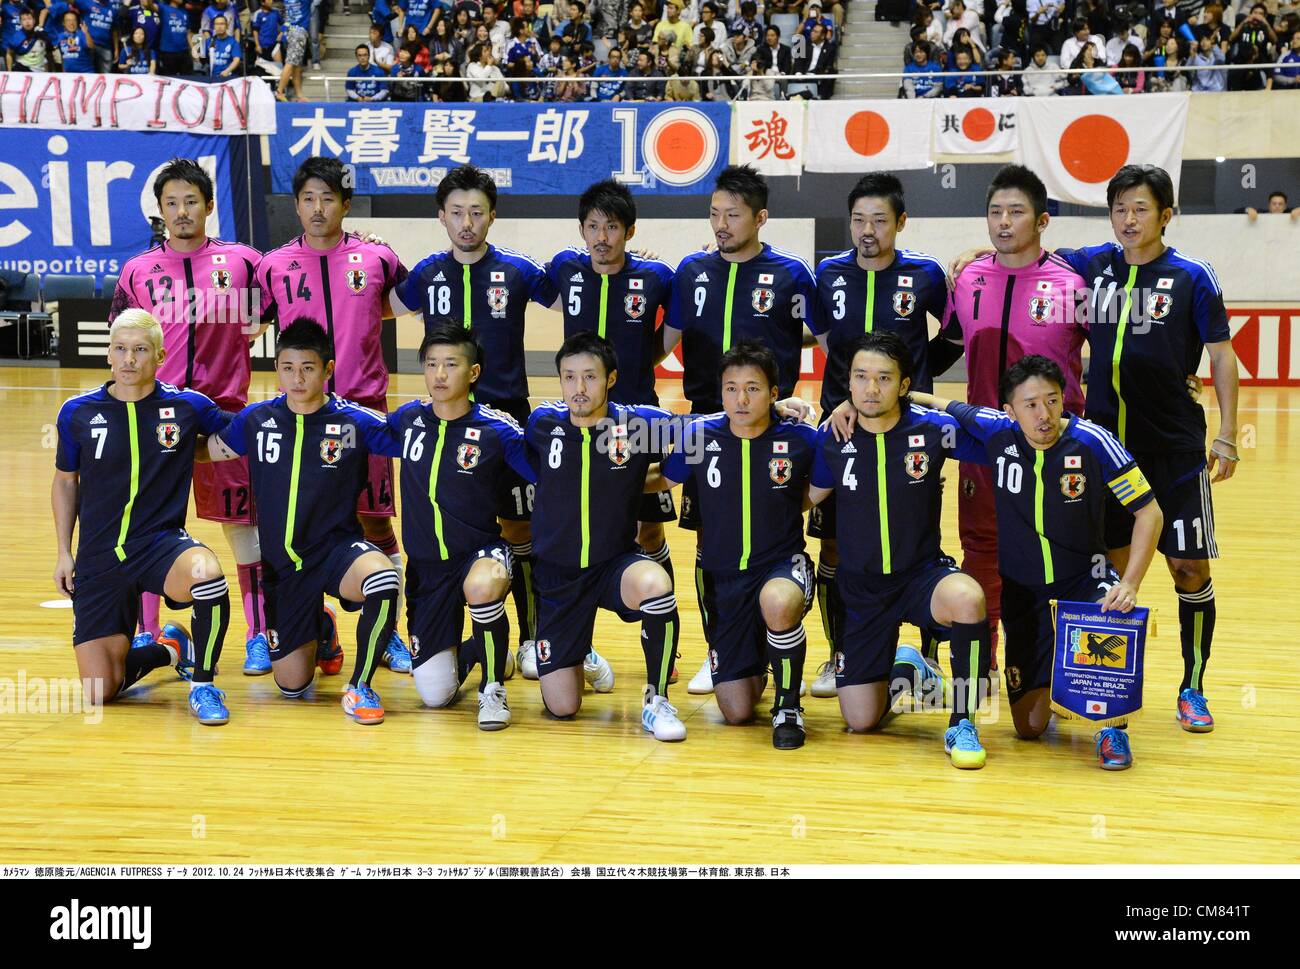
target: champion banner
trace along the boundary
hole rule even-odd
[[[257,139],[162,133],[65,131],[5,129],[0,178],[0,267],[24,272],[104,275],[116,273],[127,259],[151,245],[150,217],[159,215],[151,184],[158,171],[174,156],[193,158],[212,176],[215,191],[214,210],[206,223],[209,236],[250,242],[250,213],[263,209],[261,177],[251,179],[253,196],[249,198],[248,151],[257,152]],[[257,157],[250,159],[257,175],[261,172]]]
[[[1151,164],[1165,169],[1172,177],[1177,200],[1190,95],[1173,93],[1104,99],[1104,112],[1094,106],[1094,98],[1020,98],[1019,107],[1020,146],[1015,159],[1040,174],[1052,199],[1083,205],[1106,207],[1106,183],[1125,164]]]
[[[805,164],[806,170],[816,172],[859,172],[926,168],[933,164],[931,148],[933,120],[936,108],[932,99],[858,102],[848,101],[814,101],[808,107],[808,123]]]
[[[935,109],[935,125],[936,151],[941,154],[989,154],[1015,151],[1019,144],[1017,117],[1020,98],[994,98],[960,99],[947,99]]]
[[[1059,601],[1054,603],[1056,638],[1052,666],[1050,702],[1052,710],[1068,719],[1086,719],[1099,726],[1122,724],[1141,710],[1145,643],[1149,616],[1148,608],[1135,608],[1130,613],[1102,612],[1099,604]]]
[[[273,133],[276,125],[275,99],[268,85],[258,78],[238,78],[218,84],[152,75],[0,72],[0,124],[7,129],[26,128],[139,131],[234,135]]]
[[[613,177],[639,193],[707,195],[717,174],[728,162],[731,110],[728,104],[595,104],[568,105],[500,103],[447,106],[422,104],[363,106],[343,104],[281,104],[277,131],[271,142],[273,192],[290,192],[294,171],[308,156],[333,156],[354,167],[356,194],[410,193],[435,188],[449,169],[468,162],[491,171],[502,194],[578,195],[596,180]]]
[[[733,137],[731,157],[734,164],[751,165],[766,176],[789,175],[799,176],[803,170],[805,143],[805,114],[807,102],[801,99],[779,102],[749,101],[734,102]]]

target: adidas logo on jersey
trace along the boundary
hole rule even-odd
[[[570,279],[571,282],[583,282],[583,277],[581,272],[575,272]]]
[[[152,274],[156,274],[164,272],[162,265],[155,263],[149,272]]]
[[[848,442],[842,447],[841,452],[843,454],[857,454],[856,449],[852,442]]]
[[[975,279],[973,284],[977,286],[982,286],[987,285],[985,278],[981,275]]]
[[[107,423],[107,421],[101,413],[97,413],[90,421],[90,425],[103,425]]]
[[[706,272],[701,272],[695,279],[696,282],[708,282],[709,278]]]
[[[1104,270],[1102,275],[1107,276],[1113,276],[1113,274],[1111,266],[1107,265]]]
[[[847,286],[846,281],[843,276],[837,276],[832,285],[833,288]]]
[[[300,263],[296,260],[292,260],[285,271],[292,271],[301,269]]]
[[[709,452],[719,452],[722,450],[719,443],[715,440],[716,441],[712,441],[707,445],[705,450]]]
[[[422,416],[417,416],[413,422],[413,426],[424,427],[425,425],[422,419]]]
[[[1011,444],[1004,449],[1004,453],[1009,456],[1019,458],[1020,456],[1016,444]]]
[[[433,278],[430,282],[445,282],[445,277],[443,272],[439,271]]]
[[[551,433],[551,436],[556,437],[563,437],[565,433],[563,428],[556,426]]]
[[[264,428],[275,428],[278,426],[274,419],[275,418],[269,418],[260,425]]]

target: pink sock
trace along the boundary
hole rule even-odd
[[[160,614],[161,599],[157,594],[145,592],[141,594],[140,601],[141,608],[139,625],[142,632],[150,632],[156,641],[161,635]]]
[[[398,542],[395,533],[390,532],[387,538],[380,540],[372,540],[372,543],[385,554],[391,556],[399,553],[399,548]]]
[[[265,609],[263,593],[263,579],[262,564],[256,563],[237,566],[237,575],[247,626],[246,640],[265,632]]]

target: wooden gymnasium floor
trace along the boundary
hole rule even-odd
[[[477,731],[473,695],[451,710],[421,710],[410,680],[381,669],[376,681],[389,717],[370,730],[347,721],[337,706],[343,678],[324,679],[309,702],[282,701],[270,679],[240,676],[243,626],[233,624],[220,684],[229,694],[232,721],[220,729],[200,727],[185,709],[185,686],[164,670],[92,725],[76,713],[0,713],[0,757],[6,788],[0,803],[0,860],[17,863],[463,861],[524,864],[593,862],[729,864],[1047,862],[1082,863],[1267,863],[1300,861],[1293,811],[1300,796],[1295,760],[1299,745],[1294,552],[1297,540],[1300,391],[1244,390],[1240,419],[1257,433],[1234,482],[1214,487],[1222,559],[1214,576],[1221,610],[1207,690],[1219,725],[1213,735],[1187,735],[1173,720],[1172,703],[1180,672],[1175,596],[1159,563],[1143,592],[1161,616],[1148,656],[1147,709],[1132,730],[1137,765],[1123,774],[1097,769],[1088,729],[1059,723],[1039,742],[1015,741],[1006,707],[981,732],[990,757],[984,771],[963,773],[950,767],[940,745],[945,717],[919,714],[899,719],[883,735],[846,735],[834,700],[806,698],[809,744],[797,753],[772,750],[769,725],[726,728],[711,697],[690,697],[684,687],[704,656],[690,574],[693,540],[670,527],[672,550],[683,583],[681,680],[672,695],[690,732],[685,744],[658,744],[638,725],[642,661],[635,628],[602,613],[596,641],[619,675],[612,695],[587,694],[578,722],[543,721],[537,686],[516,676],[509,686],[514,725],[500,734]],[[0,368],[0,532],[0,678],[73,677],[69,611],[41,606],[55,597],[49,499],[54,419],[61,400],[104,379],[100,372]],[[809,616],[810,676],[826,650],[815,611]],[[192,530],[232,563],[219,529],[191,518]],[[423,389],[416,376],[394,379],[394,405]],[[956,551],[955,509],[945,515],[949,550]],[[253,394],[271,390],[270,376],[257,375]],[[534,393],[554,393],[554,382],[538,381]]]

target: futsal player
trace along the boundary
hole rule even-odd
[[[72,598],[74,652],[88,702],[96,704],[116,698],[154,669],[187,661],[184,631],[168,623],[159,636],[131,645],[144,590],[163,596],[171,607],[191,609],[190,641],[195,649],[188,706],[202,725],[219,725],[229,721],[223,693],[214,686],[215,671],[230,619],[229,587],[215,554],[184,529],[197,438],[224,428],[229,418],[204,394],[163,383],[155,375],[167,357],[159,322],[139,308],[120,311],[110,328],[107,358],[113,378],[101,387],[65,401],[57,420],[58,444],[51,498],[59,556],[53,579],[60,592]],[[74,528],[80,528],[76,557],[70,552]]]
[[[925,392],[932,390],[932,376],[927,357],[929,338],[928,317],[943,320],[948,293],[943,265],[925,253],[896,247],[897,238],[907,223],[903,186],[894,174],[872,173],[861,178],[848,195],[849,232],[854,247],[820,262],[816,272],[815,329],[827,335],[827,353],[821,400],[822,414],[827,416],[847,398],[851,358],[863,333],[896,332],[908,348],[913,367],[911,386]],[[823,628],[830,650],[830,659],[821,665],[810,690],[815,698],[836,696],[835,656],[837,639],[834,579],[839,558],[836,534],[836,496],[833,492],[811,510],[807,534],[820,539],[816,578],[818,604]],[[936,643],[927,636],[927,651]]]
[[[811,312],[816,293],[812,270],[802,258],[760,241],[759,234],[769,218],[767,182],[750,166],[728,166],[718,176],[710,202],[710,220],[717,250],[689,255],[678,267],[669,308],[661,331],[664,356],[682,342],[683,389],[694,414],[718,414],[723,408],[719,393],[718,370],[723,354],[741,340],[759,339],[775,353],[778,369],[778,397],[790,398],[798,380],[806,327],[818,326]],[[699,532],[698,485],[690,480],[682,492],[681,527]],[[708,658],[688,686],[688,693],[712,693]],[[703,601],[701,556],[703,552],[697,536],[696,595]],[[701,612],[707,639],[709,622],[702,603]],[[825,334],[815,338],[826,350]]]
[[[520,426],[508,415],[471,399],[472,390],[483,373],[483,354],[474,328],[446,319],[428,329],[419,351],[429,398],[406,403],[387,418],[401,461],[402,530],[408,555],[406,578],[407,619],[415,685],[423,703],[430,707],[448,707],[458,698],[460,686],[475,661],[480,664],[478,724],[483,730],[503,730],[511,722],[504,681],[511,650],[505,599],[510,590],[512,558],[508,544],[503,541],[496,513],[501,481],[508,467],[525,482],[533,477]],[[472,621],[471,649],[460,645],[466,605]]]
[[[335,376],[334,350],[327,331],[314,320],[299,316],[286,325],[282,316],[275,360],[281,394],[270,400],[254,403],[238,412],[225,430],[208,438],[208,459],[218,462],[248,455],[267,575],[266,593],[274,680],[285,698],[302,698],[312,685],[324,594],[337,597],[345,610],[359,611],[354,671],[341,699],[344,713],[361,725],[379,724],[385,719],[382,702],[370,684],[395,625],[401,575],[381,548],[366,540],[354,508],[371,475],[371,455],[391,447],[384,416],[327,391]]]
[[[261,254],[249,246],[208,238],[205,225],[214,208],[213,184],[207,172],[192,159],[176,158],[163,167],[151,186],[169,238],[127,261],[122,268],[109,314],[110,323],[127,308],[145,309],[161,324],[166,358],[157,371],[159,381],[203,393],[229,413],[245,407],[251,372],[249,344],[260,332],[254,293],[254,273]],[[245,460],[214,466],[202,463],[193,469],[194,502],[199,518],[219,522],[234,555],[246,626],[246,655],[242,672],[260,676],[271,671],[262,592],[263,579],[255,513]],[[142,598],[142,643],[159,635],[159,596],[146,592]]]
[[[1050,600],[1099,602],[1105,611],[1130,612],[1137,603],[1137,592],[1153,557],[1164,516],[1138,464],[1109,431],[1062,409],[1068,380],[1057,363],[1041,355],[1028,355],[1012,364],[1000,381],[1001,412],[917,393],[914,402],[950,413],[983,447],[994,480],[1003,620],[1006,636],[1006,680],[1015,729],[1022,739],[1035,739],[1045,731],[1051,719],[1050,688],[1055,639]],[[1132,543],[1122,577],[1107,558],[1104,531],[1108,493],[1134,516]],[[1101,768],[1122,771],[1133,764],[1127,731],[1121,726],[1108,726],[1094,736]]]
[[[1233,477],[1238,460],[1237,433],[1238,370],[1221,289],[1211,265],[1166,246],[1163,235],[1173,215],[1174,191],[1169,174],[1156,166],[1123,166],[1106,187],[1115,242],[1059,254],[1090,282],[1090,358],[1086,415],[1113,433],[1134,456],[1166,516],[1158,544],[1178,594],[1183,673],[1175,713],[1183,730],[1210,732],[1214,724],[1204,693],[1204,680],[1218,615],[1209,560],[1218,557],[1210,485]],[[1205,455],[1206,421],[1203,407],[1185,392],[1185,376],[1198,370],[1203,350],[1209,354],[1220,415],[1219,430]],[[1107,548],[1120,569],[1129,558],[1134,524],[1133,516],[1112,502],[1107,513]]]
[[[950,639],[954,702],[943,744],[956,768],[983,768],[986,757],[972,719],[982,690],[987,697],[990,654],[990,635],[983,592],[976,582],[941,551],[942,469],[947,458],[983,459],[983,452],[968,435],[958,435],[954,417],[914,405],[907,396],[911,388],[912,358],[908,343],[897,332],[877,331],[858,336],[845,352],[849,361],[848,393],[857,416],[847,440],[838,439],[829,421],[818,431],[809,498],[815,503],[834,495],[837,502],[836,534],[844,554],[836,578],[841,623],[833,669],[842,714],[851,731],[862,732],[881,725],[904,685],[933,694],[938,678],[915,647],[898,647],[899,624],[907,620],[922,629],[939,629]]]
[[[263,319],[284,322],[304,315],[322,323],[337,358],[326,391],[368,408],[387,413],[388,371],[383,359],[381,335],[388,310],[388,295],[408,274],[390,247],[344,231],[341,225],[350,208],[352,192],[349,173],[336,158],[311,157],[301,164],[293,179],[293,194],[304,234],[263,256],[255,273],[261,289]],[[395,568],[401,571],[402,559],[391,521],[395,513],[391,460],[378,454],[371,454],[368,474],[356,510],[367,539],[387,555]],[[383,662],[395,672],[410,673],[411,654],[395,631],[383,645]],[[322,635],[333,635],[327,622]]]
[[[423,259],[390,297],[393,314],[422,313],[427,332],[435,323],[450,317],[476,329],[488,362],[473,393],[475,401],[511,415],[521,426],[526,424],[530,410],[524,347],[525,313],[529,300],[550,308],[557,296],[543,266],[525,254],[486,241],[496,217],[497,187],[490,174],[469,164],[452,169],[439,184],[436,196],[439,220],[448,234],[450,246]],[[534,487],[526,480],[511,475],[499,514],[515,565],[512,587],[519,629],[519,665],[526,678],[536,679],[536,665],[532,645],[536,623],[535,561],[529,524],[534,502]]]
[[[605,671],[586,661],[598,607],[610,610],[625,622],[640,622],[647,681],[643,691],[642,727],[661,741],[684,741],[687,731],[667,697],[669,676],[680,633],[678,609],[670,577],[660,564],[636,551],[637,516],[648,472],[660,449],[652,439],[673,427],[674,416],[654,406],[609,403],[607,396],[617,379],[617,357],[610,342],[586,331],[567,338],[555,357],[564,403],[543,403],[530,414],[525,434],[538,479],[533,519],[539,598],[537,660],[543,702],[549,714],[558,719],[572,718],[581,707],[583,676],[596,687]],[[599,686],[603,693],[613,688],[611,682]]]

